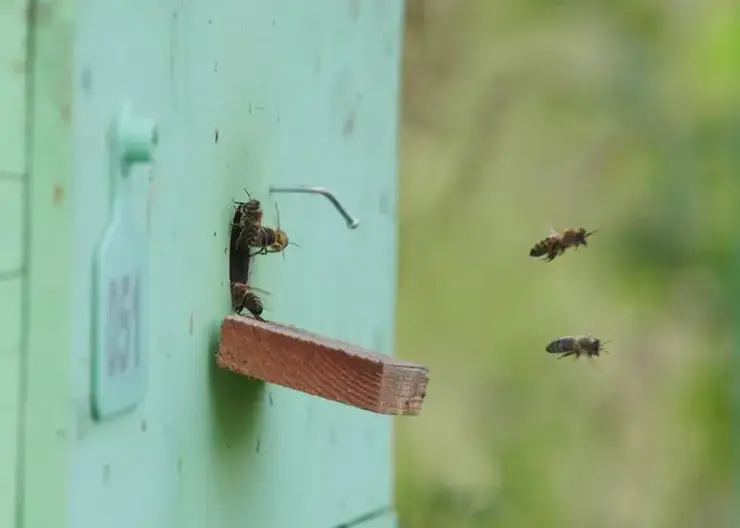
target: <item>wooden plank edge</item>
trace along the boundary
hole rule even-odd
[[[298,328],[236,315],[225,316],[222,324],[217,364],[238,374],[266,381],[326,399],[381,414],[398,415],[419,415],[427,391],[428,371],[426,367],[367,350],[345,342],[326,338]]]

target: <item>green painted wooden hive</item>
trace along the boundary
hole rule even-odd
[[[258,528],[387,528],[397,525],[393,505],[392,417],[387,414],[416,414],[425,393],[426,369],[369,353],[393,354],[396,283],[397,138],[403,3],[395,0],[321,0],[317,2],[137,0],[107,2],[7,0],[0,5],[0,412],[0,527],[141,528],[253,527]],[[265,226],[281,227],[297,245],[249,260],[249,285],[265,290],[263,318],[339,341],[298,350],[289,336],[256,354],[257,332],[278,336],[277,325],[232,316],[230,268],[234,201],[246,200],[244,188],[261,201]],[[354,230],[323,195],[273,192],[269,189],[316,185],[329,190],[361,225]]]

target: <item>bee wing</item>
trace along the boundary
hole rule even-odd
[[[271,293],[265,290],[251,286],[248,286],[250,290],[261,295],[271,295]]]
[[[558,232],[553,228],[551,223],[548,223],[546,226],[546,232],[547,230],[549,235],[555,234]]]

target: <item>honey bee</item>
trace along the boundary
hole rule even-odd
[[[255,292],[256,291],[269,295],[269,292],[264,291],[257,288],[251,287],[243,283],[236,282],[231,284],[232,302],[235,313],[240,314],[246,308],[257,320],[264,321],[261,315],[263,311],[264,307],[262,300]]]
[[[583,354],[590,360],[592,356],[598,356],[603,352],[608,352],[604,347],[605,342],[589,335],[586,336],[573,336],[561,337],[550,342],[546,347],[546,352],[554,354],[560,354],[559,359],[569,356],[573,356],[575,360]]]
[[[262,254],[282,252],[290,245],[298,246],[298,244],[289,241],[287,233],[280,228],[279,210],[276,203],[275,205],[277,217],[277,228],[272,228],[264,226],[259,227],[254,237],[250,240],[249,245],[260,249],[250,255],[250,257],[255,255]]]
[[[236,240],[235,245],[237,249],[241,249],[246,246],[248,247],[255,238],[261,227],[263,212],[259,201],[252,198],[249,192],[243,188],[249,199],[247,202],[234,202],[236,206],[235,217],[235,221],[239,227],[239,234]]]
[[[544,256],[544,261],[549,262],[555,259],[558,255],[562,255],[569,247],[573,247],[577,249],[580,245],[587,247],[586,238],[597,232],[599,229],[588,232],[583,228],[567,228],[561,232],[557,232],[551,229],[549,235],[535,244],[528,254],[532,257],[540,257]]]

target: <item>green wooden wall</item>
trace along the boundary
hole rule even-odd
[[[251,282],[271,292],[264,316],[387,353],[392,353],[396,279],[396,152],[403,2],[369,0],[269,1],[143,0],[39,2],[28,7],[20,0],[6,0],[0,8],[1,59],[0,112],[12,118],[0,120],[0,295],[3,423],[0,457],[18,462],[0,469],[0,526],[52,527],[206,527],[329,528],[347,525],[376,528],[394,527],[391,419],[219,371],[213,361],[221,319],[229,310],[227,245],[232,200],[243,197],[243,185],[265,203],[267,222],[276,220],[268,185],[314,184],[330,188],[363,223],[352,232],[322,197],[277,194],[281,225],[300,246],[256,260]],[[111,118],[124,101],[158,123],[160,139],[154,166],[137,168],[133,174],[150,247],[150,371],[146,397],[139,409],[100,424],[91,420],[91,265],[108,213],[108,169],[105,133]],[[25,12],[31,14],[26,43]]]
[[[23,0],[5,0],[0,5],[0,201],[0,417],[0,527],[13,526],[16,515],[16,503],[19,498],[17,484],[20,471],[20,453],[23,445],[18,440],[20,423],[21,367],[23,340],[23,305],[27,266],[24,250],[24,238],[26,234],[26,196],[28,179],[26,157],[26,26],[24,18],[25,8]]]

